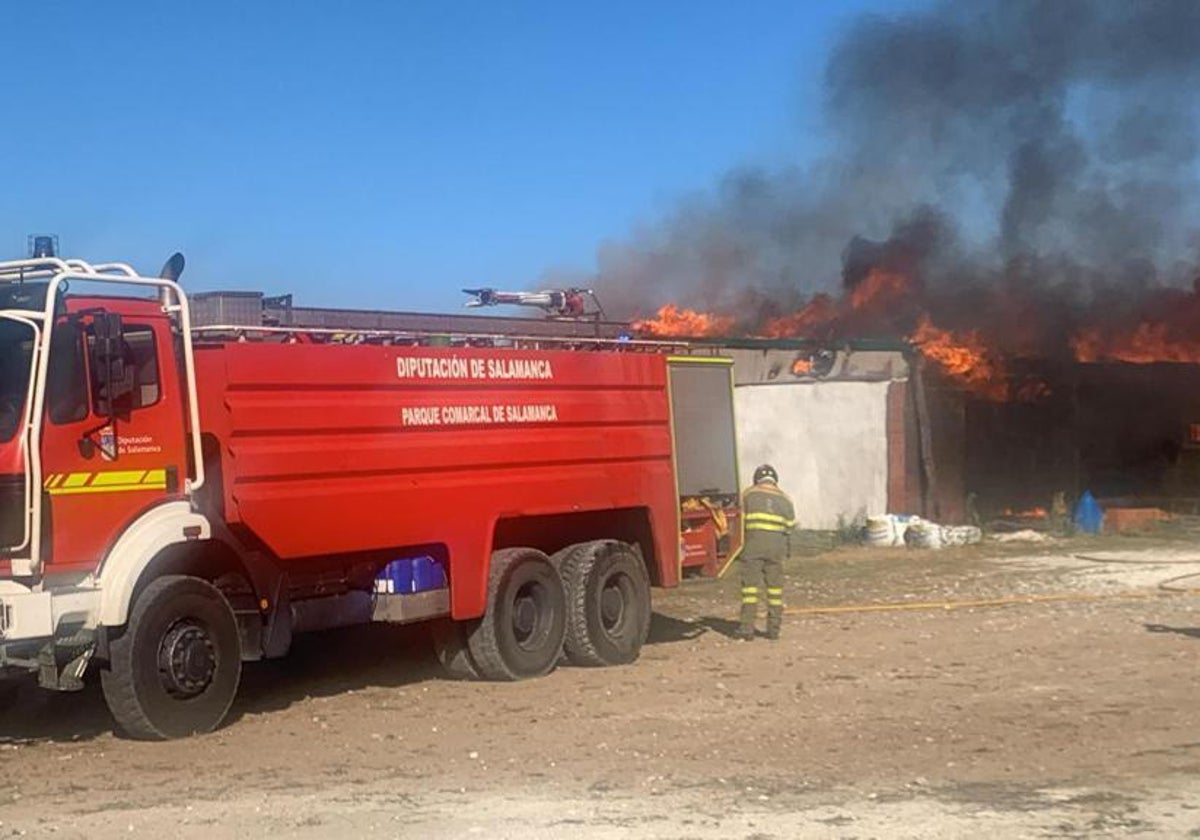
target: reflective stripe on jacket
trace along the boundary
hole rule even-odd
[[[787,550],[787,536],[795,525],[795,514],[792,500],[772,482],[762,482],[747,489],[743,496],[743,509],[745,542],[742,550],[743,556],[783,557]]]

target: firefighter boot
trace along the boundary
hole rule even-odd
[[[735,634],[736,638],[743,641],[749,641],[755,639],[755,626],[758,602],[757,587],[742,587],[742,604],[741,608],[739,626]]]
[[[771,640],[778,640],[780,636],[783,614],[782,588],[768,587],[767,592],[768,600],[766,637]]]

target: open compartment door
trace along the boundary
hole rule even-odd
[[[717,576],[741,545],[741,518],[733,392],[733,361],[727,358],[678,356],[668,358],[672,430],[675,443],[676,474],[681,506],[681,576],[690,569],[705,576]]]

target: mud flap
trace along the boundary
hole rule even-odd
[[[83,677],[97,647],[93,644],[86,647],[65,665],[60,669],[58,663],[57,648],[54,642],[49,642],[39,651],[37,659],[38,667],[38,683],[41,688],[58,691],[70,692],[79,691],[84,688]]]

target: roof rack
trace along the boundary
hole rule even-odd
[[[0,282],[22,282],[36,279],[51,278],[61,273],[92,275],[102,280],[118,280],[122,277],[137,278],[139,274],[128,264],[119,262],[103,263],[94,265],[79,259],[65,259],[53,257],[46,257],[0,262]]]
[[[498,347],[524,349],[571,349],[618,350],[715,356],[722,354],[720,345],[698,344],[685,340],[658,340],[573,336],[524,335],[443,331],[327,328],[323,327],[258,326],[225,324],[193,327],[192,333],[195,340],[247,342],[254,341],[350,345]]]

